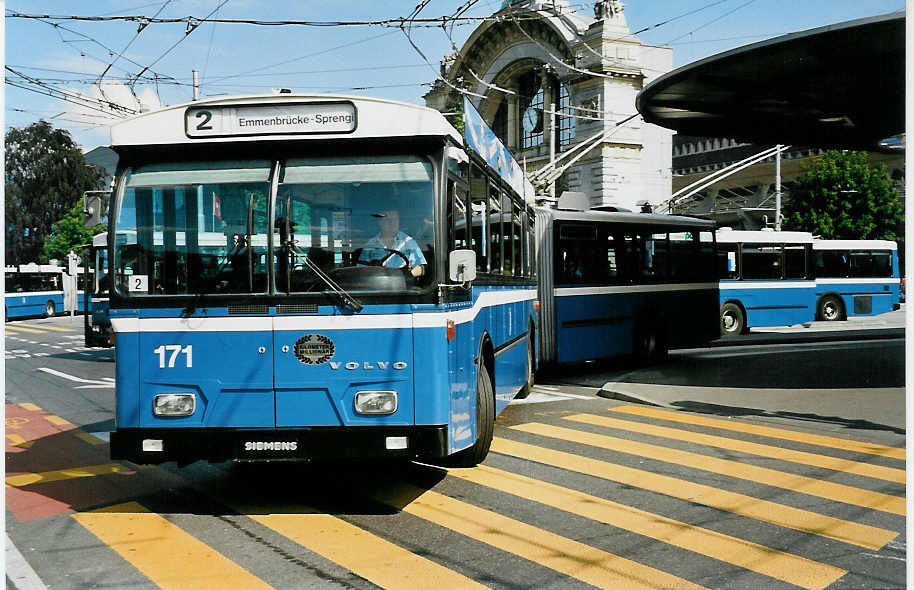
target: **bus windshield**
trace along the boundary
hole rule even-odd
[[[434,177],[431,162],[415,156],[364,156],[349,157],[290,159],[280,165],[267,160],[169,163],[136,167],[125,173],[123,194],[117,211],[114,265],[117,287],[130,295],[321,293],[331,290],[327,278],[345,291],[380,292],[423,290],[431,282],[434,235],[433,219]],[[278,182],[273,182],[274,169],[279,171]]]

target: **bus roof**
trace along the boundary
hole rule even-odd
[[[397,137],[449,137],[457,145],[464,145],[461,136],[439,111],[422,106],[389,100],[341,95],[299,94],[271,94],[267,95],[242,95],[189,102],[138,115],[111,126],[111,147],[129,146],[321,139],[355,139]]]
[[[596,221],[637,224],[672,225],[689,225],[699,227],[710,231],[714,229],[715,225],[713,221],[694,217],[628,212],[611,212],[590,210],[586,211],[577,211],[546,208],[537,208],[538,212],[545,214],[553,220]]]
[[[717,232],[717,243],[736,243],[740,242],[781,244],[782,243],[810,243],[813,241],[811,233],[807,232],[789,231],[744,230],[719,229]]]
[[[897,250],[897,242],[886,240],[831,240],[813,239],[813,248],[816,250]]]

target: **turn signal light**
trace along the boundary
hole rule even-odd
[[[446,325],[446,332],[447,340],[453,340],[456,336],[456,328],[454,320],[447,320]]]

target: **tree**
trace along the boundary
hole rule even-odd
[[[45,239],[51,232],[52,225],[63,218],[81,198],[84,191],[100,189],[104,177],[101,171],[86,164],[82,154],[67,131],[53,128],[48,122],[38,121],[23,129],[9,128],[5,138],[6,194],[6,258],[8,265],[47,260],[41,258]]]
[[[902,240],[904,235],[904,210],[885,165],[870,166],[868,154],[864,152],[850,152],[829,151],[822,155],[814,158],[810,167],[797,181],[784,208],[785,229],[808,231],[825,239],[873,239]]]
[[[80,197],[76,205],[69,210],[63,218],[52,224],[50,233],[45,237],[43,249],[43,260],[57,259],[61,265],[65,263],[67,254],[72,250],[81,256],[84,247],[90,244],[93,236],[106,230],[105,226],[100,224],[92,228],[87,228],[83,222],[83,204],[84,198]]]

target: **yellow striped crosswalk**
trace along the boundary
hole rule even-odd
[[[145,575],[156,585],[164,589],[184,590],[188,588],[267,589],[271,586],[161,516],[150,512],[140,504],[132,502],[95,511],[74,514],[73,518]]]
[[[784,429],[693,415],[646,406],[620,406],[610,410],[614,412],[691,424],[791,441],[861,453],[873,454],[902,460],[906,459],[905,449],[835,437],[805,433]]]
[[[876,552],[884,550],[900,533],[871,524],[896,521],[904,527],[905,497],[808,475],[826,469],[868,478],[869,488],[898,489],[898,477],[904,458],[904,449],[652,408],[622,406],[603,413],[553,414],[540,421],[520,422],[497,430],[490,460],[477,468],[444,470],[420,465],[364,487],[362,499],[376,517],[327,513],[305,505],[246,503],[229,487],[205,486],[199,490],[246,519],[298,545],[306,557],[316,555],[379,587],[397,589],[485,588],[494,579],[510,582],[510,572],[486,572],[486,564],[464,565],[441,550],[421,552],[421,542],[397,531],[404,527],[424,537],[475,544],[553,571],[571,581],[612,589],[703,588],[720,570],[745,571],[756,583],[763,578],[810,590],[825,590],[850,572],[845,562],[815,548],[833,546],[835,541]],[[161,588],[269,588],[271,584],[238,564],[176,524],[194,521],[162,518],[134,501],[100,510],[73,514],[73,518]],[[762,538],[670,516],[625,501],[630,488],[662,495],[670,502],[685,502],[734,515],[751,527],[753,522],[800,532],[805,540],[799,552],[758,542]],[[114,462],[75,469],[9,475],[5,483],[17,489],[68,478],[122,474],[126,468]],[[713,573],[687,567],[675,572],[647,557],[651,552],[631,551],[631,538],[645,539],[637,547],[666,547],[719,565]],[[591,492],[551,476],[549,481],[507,468],[519,461],[532,466],[609,482],[612,496]],[[825,514],[790,504],[791,494],[854,508]],[[568,517],[592,524],[578,534],[554,528]],[[833,456],[836,450],[878,457],[883,466]],[[630,467],[632,459],[676,467],[675,471]],[[743,489],[761,486],[751,494],[729,491],[719,483],[729,477]],[[859,515],[871,510],[876,520],[837,518],[834,513]],[[806,445],[804,452],[776,446],[779,439]],[[769,459],[764,467],[744,461],[742,454]],[[705,432],[669,427],[662,424],[693,424]],[[639,434],[640,440],[621,438],[619,432]],[[710,432],[738,433],[742,440]],[[615,544],[621,530],[629,541]],[[432,483],[421,487],[414,479],[426,480]],[[767,444],[746,439],[761,436]],[[797,473],[799,463],[808,474]]]
[[[889,512],[901,515],[905,514],[905,498],[790,473],[744,463],[739,461],[723,459],[668,447],[648,444],[636,441],[538,423],[513,426],[514,429],[542,436],[550,437],[676,464],[798,492],[831,500]]]
[[[407,550],[334,516],[316,513],[304,514],[287,514],[250,515],[250,518],[370,581],[384,588],[420,589],[437,590],[444,588],[483,588],[487,587],[460,574]]]
[[[505,551],[535,562],[583,582],[602,588],[625,588],[630,590],[655,588],[684,589],[698,589],[703,587],[678,577],[570,539],[433,491],[417,490],[400,491],[412,499],[401,509],[405,512]],[[383,498],[394,505],[400,505],[399,496]]]
[[[905,470],[875,465],[834,457],[772,446],[730,438],[693,432],[679,429],[636,422],[589,414],[582,414],[567,417],[566,419],[597,426],[620,429],[725,449],[744,453],[864,476],[904,484],[906,474]]]
[[[875,550],[884,544],[885,531],[871,526],[855,523],[717,488],[647,471],[609,463],[565,452],[545,448],[501,438],[495,438],[491,447],[494,451],[631,486],[648,490],[690,502],[698,503],[749,518],[808,533],[822,536]]]
[[[845,574],[844,570],[709,530],[650,513],[574,490],[485,466],[473,470],[451,471],[452,476],[506,492],[542,504],[645,536],[805,588],[823,588]]]

